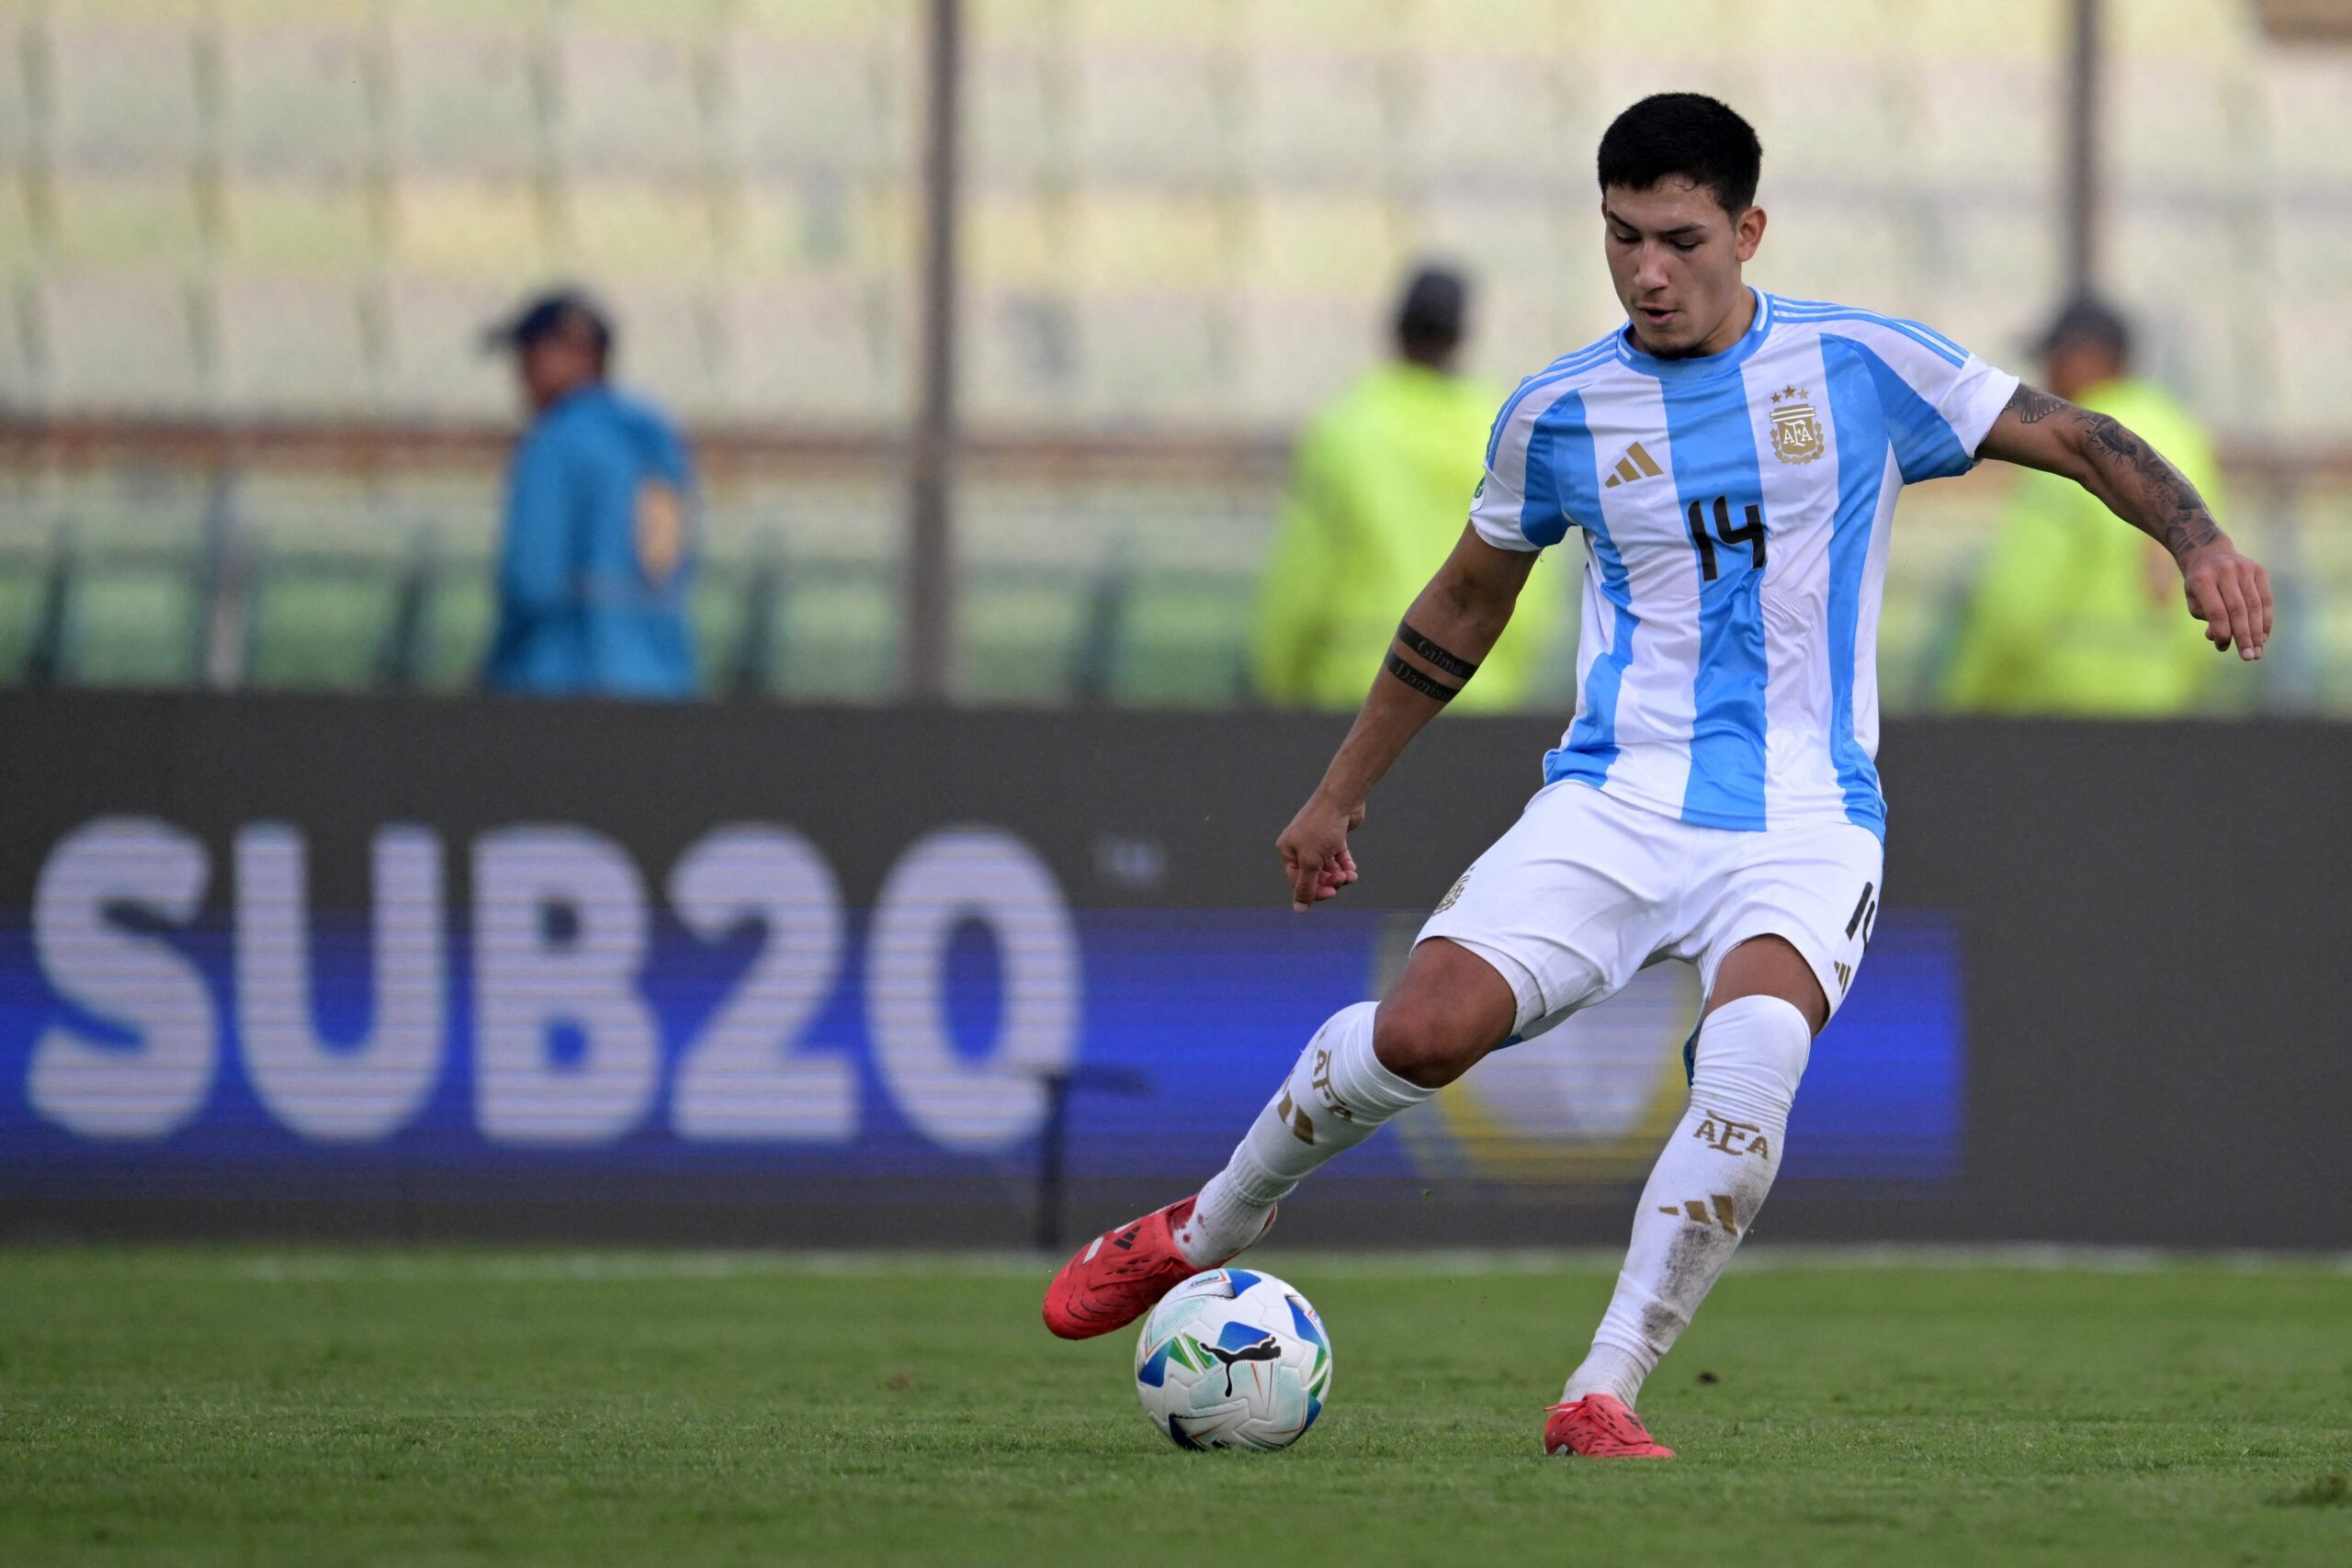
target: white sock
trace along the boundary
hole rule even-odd
[[[1690,1103],[1644,1188],[1624,1268],[1590,1352],[1565,1386],[1564,1400],[1605,1392],[1634,1406],[1643,1382],[1681,1333],[1756,1218],[1780,1164],[1787,1117],[1810,1052],[1810,1030],[1799,1009],[1776,998],[1755,996],[1730,1001],[1705,1019],[1696,1047]]]
[[[1273,1205],[1323,1162],[1367,1139],[1383,1122],[1434,1094],[1398,1077],[1378,1062],[1373,1048],[1375,1003],[1362,1001],[1334,1014],[1315,1034],[1274,1099],[1261,1111],[1224,1169],[1204,1187],[1189,1221],[1176,1231],[1179,1250],[1198,1267],[1213,1268],[1253,1243],[1265,1229]]]

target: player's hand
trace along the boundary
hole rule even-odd
[[[2239,554],[2226,539],[2199,547],[2179,558],[2189,613],[2206,624],[2205,634],[2219,652],[2228,650],[2234,643],[2243,660],[2259,660],[2272,628],[2274,605],[2267,573],[2259,564]]]
[[[1291,885],[1294,912],[1304,912],[1358,879],[1358,873],[1348,845],[1348,834],[1364,821],[1365,808],[1363,801],[1345,807],[1333,804],[1318,794],[1303,807],[1277,840],[1277,850]]]

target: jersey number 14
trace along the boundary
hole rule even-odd
[[[1717,546],[1728,547],[1750,545],[1754,569],[1763,570],[1767,558],[1765,518],[1759,505],[1752,502],[1745,506],[1745,525],[1736,528],[1732,525],[1729,498],[1718,495],[1712,503],[1713,530],[1711,537],[1702,502],[1690,502],[1687,515],[1690,535],[1698,551],[1704,581],[1714,581],[1719,574]]]

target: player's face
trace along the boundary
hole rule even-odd
[[[1615,290],[1628,315],[1636,344],[1645,352],[1668,358],[1716,353],[1732,345],[1747,323],[1741,266],[1755,254],[1765,227],[1764,210],[1752,206],[1734,219],[1709,190],[1678,176],[1641,191],[1614,186],[1603,193],[1605,250]]]

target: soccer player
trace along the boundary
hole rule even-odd
[[[1606,260],[1629,323],[1521,384],[1496,419],[1466,531],[1409,609],[1350,734],[1277,846],[1300,912],[1358,880],[1348,840],[1372,789],[1414,736],[1476,671],[1543,547],[1578,527],[1587,537],[1577,712],[1522,816],[1448,892],[1384,1000],[1344,1008],[1322,1026],[1220,1172],[1197,1194],[1099,1236],[1050,1283],[1043,1312],[1054,1333],[1081,1338],[1128,1324],[1193,1271],[1220,1265],[1259,1239],[1301,1179],[1503,1046],[1607,998],[1653,960],[1695,961],[1706,999],[1690,1061],[1691,1100],[1641,1193],[1626,1262],[1589,1350],[1546,1416],[1548,1453],[1668,1458],[1634,1412],[1642,1382],[1688,1324],[1770,1192],[1810,1043],[1841,1002],[1870,937],[1883,883],[1873,643],[1894,506],[1901,487],[1997,458],[2070,478],[2168,550],[2213,648],[2257,660],[2272,627],[2271,592],[2174,466],[2116,421],[2023,385],[1924,327],[1854,308],[1764,295],[1741,280],[1768,228],[1755,197],[1761,148],[1749,124],[1713,97],[1668,93],[1635,103],[1602,136],[1598,158]]]

